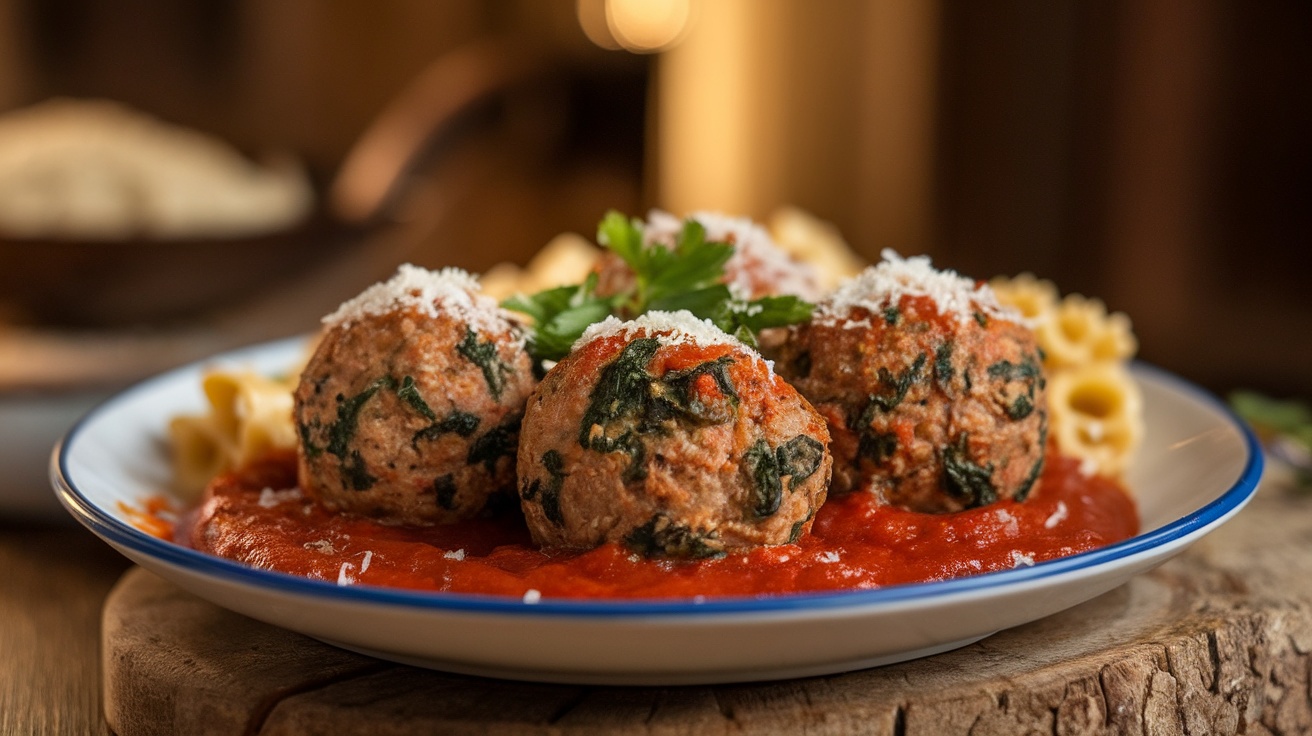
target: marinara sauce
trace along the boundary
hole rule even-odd
[[[387,526],[371,520],[328,512],[295,489],[295,456],[275,455],[213,482],[204,503],[176,526],[175,539],[194,548],[257,567],[338,583],[535,598],[683,598],[760,595],[874,588],[897,584],[940,580],[1028,565],[1101,547],[1134,536],[1139,528],[1135,505],[1118,482],[1080,473],[1079,463],[1050,450],[1039,490],[1023,503],[1007,501],[952,514],[922,514],[880,505],[872,494],[859,492],[830,498],[819,510],[811,533],[794,543],[699,561],[648,560],[613,542],[589,551],[536,549],[516,508],[465,523],[428,527]]]

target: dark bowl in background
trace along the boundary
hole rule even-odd
[[[366,227],[344,224],[321,209],[290,228],[244,237],[99,240],[13,238],[0,234],[0,312],[20,323],[65,327],[114,327],[182,319],[244,299],[277,286],[280,281],[312,271],[338,257],[364,238]]]
[[[512,40],[488,36],[440,56],[382,109],[323,186],[316,186],[315,212],[297,226],[265,234],[233,238],[81,240],[12,238],[0,233],[0,318],[40,326],[101,328],[174,322],[242,300],[339,261],[396,222],[393,211],[413,172],[466,140],[472,122],[494,131],[516,131],[516,122],[528,121],[534,130],[543,126],[557,102],[554,89],[543,82],[557,70],[540,53]]]

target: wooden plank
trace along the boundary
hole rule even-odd
[[[246,619],[196,599],[143,570],[129,572],[106,604],[106,698],[119,736],[150,733],[375,734],[457,733],[512,734],[945,734],[1009,734],[1302,733],[1312,729],[1308,674],[1312,639],[1312,556],[1304,555],[1310,499],[1264,488],[1249,510],[1178,559],[1082,606],[935,657],[860,672],[780,682],[706,687],[622,688],[529,684],[453,675],[378,662]]]
[[[109,734],[100,714],[99,670],[97,664],[98,624],[105,595],[129,563],[85,530],[71,526],[20,526],[0,522],[0,570],[4,571],[0,589],[0,734],[56,735],[61,734]]]

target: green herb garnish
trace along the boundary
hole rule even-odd
[[[1037,443],[1040,451],[1036,460],[1013,496],[1013,500],[1017,502],[1025,501],[1039,479],[1045,464],[1046,447],[1048,434],[1048,425],[1046,413],[1040,413],[1040,429]]]
[[[889,413],[898,407],[904,400],[911,386],[920,379],[927,360],[926,353],[920,353],[910,366],[895,376],[885,365],[879,368],[877,375],[880,387],[879,393],[869,394],[867,407],[863,412],[860,422],[862,426],[867,426],[874,420],[876,412]]]
[[[1274,399],[1253,391],[1240,390],[1229,394],[1229,403],[1236,413],[1253,427],[1272,458],[1280,461],[1293,471],[1293,482],[1296,489],[1304,491],[1312,491],[1312,407],[1302,401]]]
[[[799,435],[777,448],[776,453],[780,474],[791,477],[790,488],[794,488],[815,473],[822,463],[825,450],[824,445],[817,440],[806,435]]]
[[[756,333],[763,329],[800,323],[810,318],[814,306],[796,296],[769,296],[751,300],[735,297],[724,281],[724,267],[734,253],[733,244],[707,240],[704,227],[693,219],[686,220],[672,247],[644,241],[644,223],[610,210],[598,226],[597,242],[624,262],[634,275],[632,285],[615,295],[597,295],[597,276],[593,273],[581,284],[560,286],[527,296],[519,294],[504,301],[503,307],[529,315],[534,321],[528,340],[529,352],[537,362],[563,359],[588,326],[611,316],[629,320],[651,311],[687,311],[702,319],[708,319],[749,346],[757,346]]]
[[[439,507],[449,510],[454,510],[455,507],[454,500],[458,490],[454,480],[453,475],[448,473],[437,477],[432,485],[435,495],[436,502]]]
[[[419,393],[417,385],[412,376],[406,375],[403,379],[396,392],[398,397],[409,405],[423,416],[431,421],[436,421],[436,415]]]
[[[949,390],[951,381],[955,374],[954,368],[951,361],[954,345],[953,340],[947,340],[939,345],[935,352],[934,369],[935,382],[944,393]]]
[[[988,376],[993,379],[1001,379],[1005,382],[1023,381],[1026,387],[1026,393],[1018,396],[1006,409],[1009,418],[1016,421],[1026,418],[1035,410],[1035,388],[1043,380],[1038,362],[1026,356],[1019,364],[1003,360],[989,366],[987,370]]]
[[[991,504],[998,499],[997,491],[992,481],[993,465],[982,466],[971,461],[968,452],[968,433],[962,433],[955,444],[944,447],[942,452],[945,486],[951,494],[962,501],[968,509]]]
[[[564,464],[561,455],[555,450],[548,450],[542,457],[542,464],[550,475],[550,479],[546,487],[542,489],[540,504],[547,519],[557,526],[563,526],[564,520],[559,501],[559,496],[566,478],[568,474],[564,472]]]
[[[495,473],[497,461],[504,457],[514,457],[518,448],[518,435],[523,416],[518,414],[511,416],[505,423],[489,429],[486,433],[474,440],[467,455],[466,462],[470,465],[482,463],[488,473]]]
[[[484,377],[493,398],[498,402],[505,387],[507,378],[511,372],[511,367],[500,359],[496,344],[492,341],[479,341],[477,333],[468,327],[464,338],[457,348],[458,353],[479,367]]]
[[[725,555],[722,545],[713,532],[701,534],[659,512],[647,522],[624,537],[625,546],[645,557],[664,557],[686,559],[701,559],[721,557]]]
[[[776,513],[781,506],[783,489],[778,460],[765,439],[758,439],[756,443],[747,450],[744,456],[744,462],[752,484],[752,492],[749,498],[749,512],[753,519],[764,519]]]
[[[455,410],[440,422],[436,422],[416,432],[412,438],[412,445],[416,446],[420,440],[434,440],[448,433],[453,433],[463,437],[469,437],[476,431],[481,421],[480,416],[459,410]]]

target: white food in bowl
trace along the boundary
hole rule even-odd
[[[264,166],[254,163],[226,142],[199,132],[163,122],[113,101],[54,99],[0,116],[0,231],[10,237],[109,240],[141,236],[155,239],[247,236],[288,228],[308,216],[313,204],[312,187],[300,165],[287,157]]]

